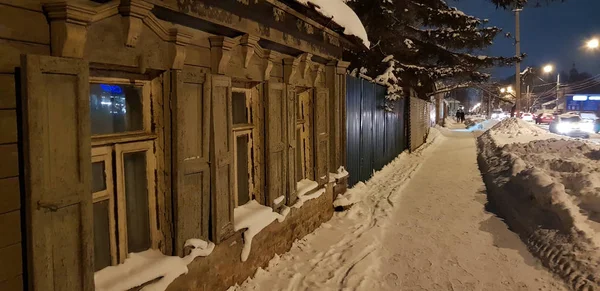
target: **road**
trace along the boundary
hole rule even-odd
[[[598,134],[592,133],[588,139],[585,139],[597,144],[600,144],[600,134]],[[545,130],[549,131],[549,125],[545,124],[538,124],[536,126]]]

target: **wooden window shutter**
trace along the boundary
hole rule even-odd
[[[297,170],[296,161],[296,135],[297,105],[295,87],[287,84],[287,127],[288,149],[288,161],[287,194],[288,192],[287,201],[287,205],[293,205],[296,201],[297,197],[296,168]]]
[[[211,139],[213,147],[211,153],[211,182],[212,194],[211,198],[212,222],[212,237],[215,242],[219,243],[234,234],[233,222],[234,200],[233,194],[234,192],[233,151],[232,112],[232,87],[230,77],[219,75],[212,75],[211,85],[212,101],[212,115]]]
[[[267,85],[267,92],[265,100],[265,105],[266,159],[266,196],[265,194],[266,205],[272,206],[276,198],[286,193],[287,179],[287,153],[286,151],[288,146],[286,138],[287,109],[286,106],[286,85],[282,83],[269,82]]]
[[[172,112],[173,140],[173,167],[175,207],[175,250],[178,255],[183,255],[183,248],[186,240],[192,238],[200,238],[208,240],[209,236],[210,192],[210,175],[209,156],[211,96],[210,91],[210,82],[204,73],[188,70],[176,70],[172,72],[173,104]]]
[[[91,145],[89,103],[89,71],[87,62],[83,60],[33,55],[23,55],[21,60],[22,74],[22,90],[24,130],[23,139],[23,151],[24,157],[27,224],[27,237],[29,261],[29,289],[42,291],[55,290],[94,290],[93,237],[91,180]]]
[[[329,119],[329,88],[316,88],[315,94],[314,113],[315,150],[314,149],[315,157],[315,178],[319,185],[322,185],[328,182],[329,141],[328,125]]]

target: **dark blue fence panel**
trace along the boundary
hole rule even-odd
[[[388,90],[383,86],[372,83],[363,79],[347,76],[346,99],[346,124],[347,128],[346,143],[347,150],[346,167],[350,174],[349,181],[349,186],[353,186],[360,181],[366,181],[371,177],[373,172],[381,169],[407,148],[407,141],[405,125],[405,100],[390,101],[385,99]]]
[[[346,89],[346,119],[346,127],[347,131],[346,140],[346,150],[347,154],[346,163],[347,170],[355,173],[359,173],[360,165],[360,137],[361,129],[360,131],[361,117],[361,80],[357,78],[347,78]],[[359,181],[358,175],[354,174],[349,176],[349,184],[353,185]]]
[[[359,177],[360,181],[366,181],[371,177],[373,169],[373,156],[372,151],[374,142],[373,135],[373,118],[376,105],[375,94],[375,84],[369,82],[365,80],[362,80],[361,109],[361,137],[360,160],[361,161]]]

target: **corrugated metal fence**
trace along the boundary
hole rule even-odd
[[[410,102],[410,122],[409,145],[411,151],[413,151],[425,143],[429,133],[429,129],[432,125],[432,110],[435,117],[435,109],[432,103],[414,97],[410,97],[409,104]]]
[[[360,78],[347,76],[346,114],[347,118],[347,134],[346,138],[347,148],[347,169],[350,174],[349,181],[349,187],[360,181],[366,181],[371,177],[373,172],[381,169],[407,148],[407,137],[405,125],[405,99],[394,101],[385,100],[387,88]]]

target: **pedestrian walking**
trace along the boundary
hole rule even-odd
[[[459,123],[460,121],[460,115],[461,117],[460,113],[460,109],[458,109],[455,115],[456,119],[456,122]]]

